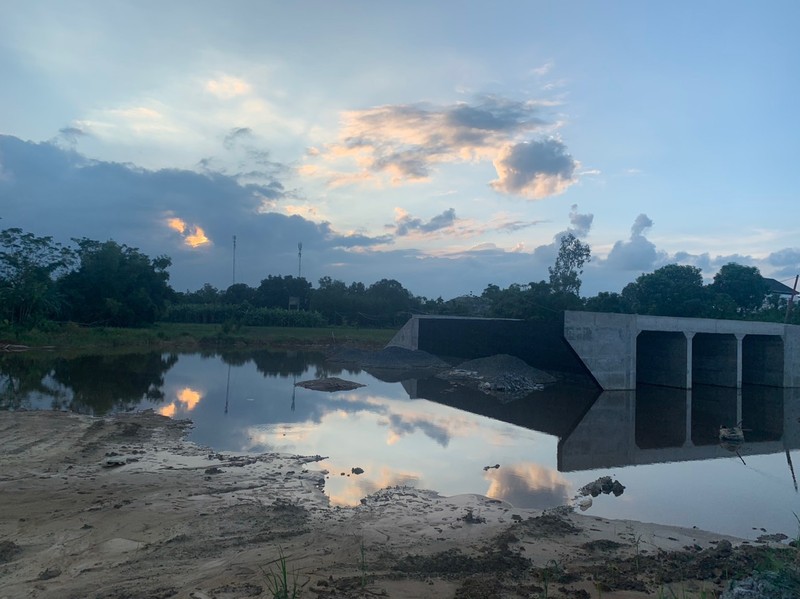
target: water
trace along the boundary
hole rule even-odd
[[[144,354],[48,359],[28,353],[0,357],[0,408],[59,409],[96,414],[125,410],[153,409],[171,417],[192,419],[195,425],[189,439],[222,452],[279,452],[326,456],[317,467],[329,470],[325,491],[334,505],[356,505],[363,496],[388,485],[404,484],[437,490],[443,494],[480,493],[526,508],[549,508],[569,502],[582,485],[609,474],[627,487],[620,497],[600,495],[587,514],[700,528],[752,539],[765,532],[797,536],[800,501],[789,465],[800,467],[800,389],[746,388],[742,391],[706,387],[691,392],[643,387],[634,392],[602,392],[562,385],[504,405],[476,391],[454,390],[436,379],[396,382],[381,380],[368,373],[328,367],[319,353],[257,351],[216,354]],[[326,376],[337,376],[367,385],[356,390],[329,394],[295,387],[295,382]],[[718,445],[717,427],[743,421],[747,441],[737,454]],[[360,476],[351,473],[355,467],[365,470]]]

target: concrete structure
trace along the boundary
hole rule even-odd
[[[484,357],[496,354],[508,354],[518,357],[534,367],[585,376],[586,370],[564,338],[562,321],[557,320],[546,322],[532,322],[510,319],[414,315],[387,345],[420,350],[445,358],[459,358],[463,360]]]
[[[746,446],[743,450],[746,457],[794,451],[800,447],[800,388],[747,387],[743,392],[735,389],[700,387],[696,390],[641,388],[636,391],[604,391],[581,420],[558,440],[558,470],[564,472],[603,469],[627,466],[736,457],[733,451],[720,445],[718,435],[719,425],[744,421]]]
[[[638,383],[688,389],[700,384],[734,388],[749,384],[777,387],[800,387],[800,326],[758,322],[566,311],[563,320],[543,323],[504,319],[422,316],[413,316],[388,344],[430,352],[438,356],[468,359],[503,353],[517,356],[536,368],[591,376],[603,390],[635,389]]]
[[[744,384],[764,385],[774,387],[800,387],[800,326],[774,323],[583,312],[565,312],[563,336],[603,390],[633,389],[640,383],[690,389],[697,384],[739,388]]]

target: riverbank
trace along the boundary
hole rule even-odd
[[[233,455],[210,452],[184,440],[189,422],[172,420],[152,413],[128,413],[102,419],[57,412],[4,412],[0,414],[0,497],[0,597],[144,599],[158,597],[212,598],[271,597],[277,574],[285,567],[289,589],[296,584],[300,597],[510,597],[629,598],[650,596],[713,597],[733,578],[743,578],[764,563],[785,564],[797,559],[797,550],[785,546],[749,543],[700,531],[584,516],[563,509],[547,513],[520,509],[475,494],[445,498],[433,492],[406,488],[387,488],[364,498],[357,508],[330,507],[323,489],[329,474],[315,467],[322,456]]]
[[[0,330],[0,353],[6,345],[16,351],[23,349],[42,350],[68,355],[77,355],[85,353],[128,353],[136,351],[187,351],[206,348],[290,348],[329,349],[345,347],[357,347],[365,349],[379,349],[385,346],[395,333],[394,329],[370,329],[343,327],[310,328],[292,327],[234,327],[206,324],[157,323],[152,326],[143,328],[84,327],[72,323],[59,324],[49,323],[46,328],[23,331]]]

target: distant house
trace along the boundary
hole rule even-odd
[[[796,291],[784,284],[774,279],[764,277],[764,281],[768,284],[767,298],[776,295],[781,299],[785,299],[787,300],[800,292]]]

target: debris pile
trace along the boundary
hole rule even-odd
[[[483,392],[503,401],[513,401],[534,392],[543,390],[546,385],[554,383],[557,379],[548,373],[532,367],[519,358],[505,354],[498,354],[493,356],[471,360],[461,363],[457,367],[438,374],[437,377],[455,384],[474,387]]]

